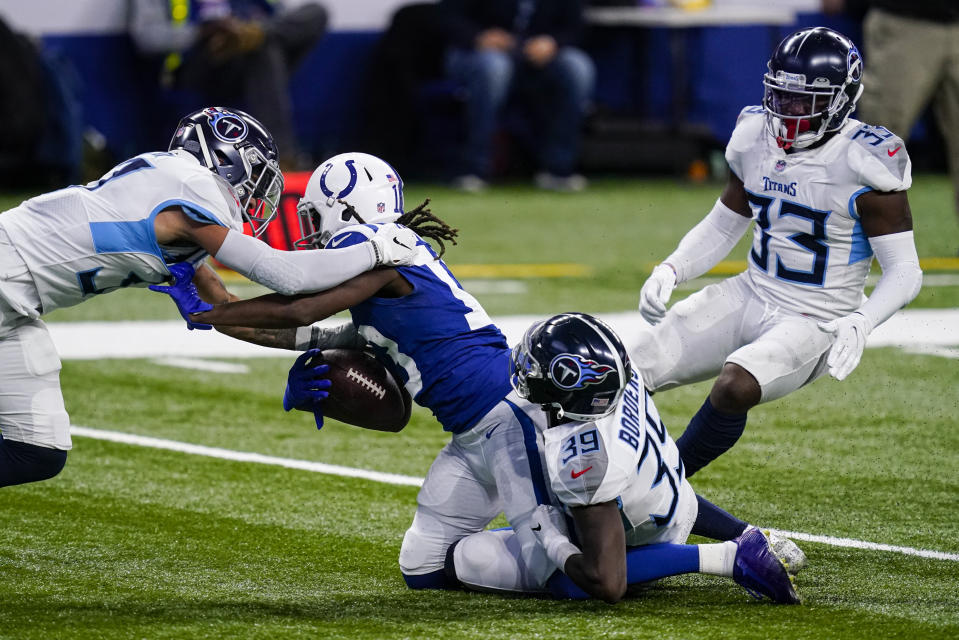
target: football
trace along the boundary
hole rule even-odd
[[[367,352],[349,349],[331,349],[321,352],[322,362],[329,365],[328,377],[332,384],[329,397],[323,401],[323,416],[356,426],[377,431],[398,432],[405,427],[410,417],[412,401],[407,391],[394,378],[384,365]]]

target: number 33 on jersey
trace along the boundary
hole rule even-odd
[[[741,114],[726,151],[726,158],[731,169],[743,182],[756,224],[753,243],[748,260],[752,280],[765,297],[784,307],[812,315],[821,310],[825,318],[850,313],[861,305],[863,285],[871,265],[872,253],[856,207],[856,197],[868,191],[899,191],[908,189],[911,184],[911,162],[900,138],[882,127],[875,127],[850,119],[837,135],[818,148],[794,153],[785,153],[766,132],[762,107],[747,107]]]

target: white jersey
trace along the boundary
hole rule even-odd
[[[29,272],[35,291],[0,283],[0,293],[14,308],[27,315],[45,314],[57,308],[75,305],[94,295],[129,286],[144,286],[161,282],[170,274],[166,265],[185,260],[196,262],[206,257],[206,252],[194,245],[160,246],[156,238],[154,220],[159,211],[178,205],[190,218],[242,232],[240,205],[233,190],[227,182],[191,158],[168,153],[146,153],[121,163],[98,181],[82,186],[72,186],[27,200],[17,207],[0,215],[0,224]]]
[[[682,464],[677,447],[669,435],[637,371],[633,370],[630,381],[615,412],[595,422],[572,422],[544,430],[545,455],[550,483],[557,498],[569,508],[615,501],[619,502],[628,546],[648,544],[662,537],[662,533],[671,528],[684,529],[679,541],[684,541],[696,512],[696,496],[685,478]]]
[[[911,186],[911,162],[901,139],[887,130],[850,119],[838,133],[820,147],[787,154],[766,130],[763,107],[748,107],[742,111],[725,152],[731,170],[742,180],[756,221],[752,248],[748,257],[750,279],[759,296],[782,307],[824,321],[854,312],[864,301],[863,287],[874,256],[857,214],[855,198],[867,191],[902,191]]]

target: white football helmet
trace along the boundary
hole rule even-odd
[[[351,152],[335,156],[321,163],[311,176],[297,207],[302,237],[294,243],[297,249],[323,248],[334,234],[344,227],[354,224],[393,222],[403,214],[403,182],[396,170],[382,159],[365,153]]]

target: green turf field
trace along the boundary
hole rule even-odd
[[[615,606],[461,593],[407,591],[397,569],[398,549],[415,507],[415,487],[76,437],[65,471],[50,482],[0,489],[0,639],[385,638],[959,638],[959,431],[959,365],[955,359],[884,349],[868,349],[857,372],[841,384],[828,378],[779,401],[756,408],[739,445],[692,479],[697,491],[751,522],[780,529],[951,554],[950,559],[930,559],[896,552],[801,541],[811,564],[796,580],[805,605],[783,608],[753,601],[730,580],[689,575],[665,580]],[[612,180],[598,182],[587,193],[559,196],[514,186],[472,198],[423,184],[408,187],[407,203],[431,195],[434,212],[460,228],[462,241],[447,254],[454,272],[460,267],[478,287],[511,281],[527,293],[477,293],[491,314],[631,310],[646,273],[709,208],[718,193],[718,185]],[[147,360],[67,360],[61,375],[73,424],[212,447],[422,477],[447,437],[421,409],[401,434],[375,433],[331,422],[319,433],[306,414],[284,414],[279,406],[289,360],[252,357],[246,373],[212,373],[155,364]],[[954,258],[959,239],[948,183],[939,176],[919,176],[910,194],[921,258]],[[167,299],[131,289],[51,314],[50,321],[178,319]],[[675,438],[703,400],[707,382],[658,394],[655,401]],[[912,307],[959,307],[959,285],[926,287]],[[489,276],[489,266],[567,264],[568,277],[527,277],[515,266]],[[234,287],[243,296],[257,294],[258,287]],[[730,258],[745,256],[744,243]]]

